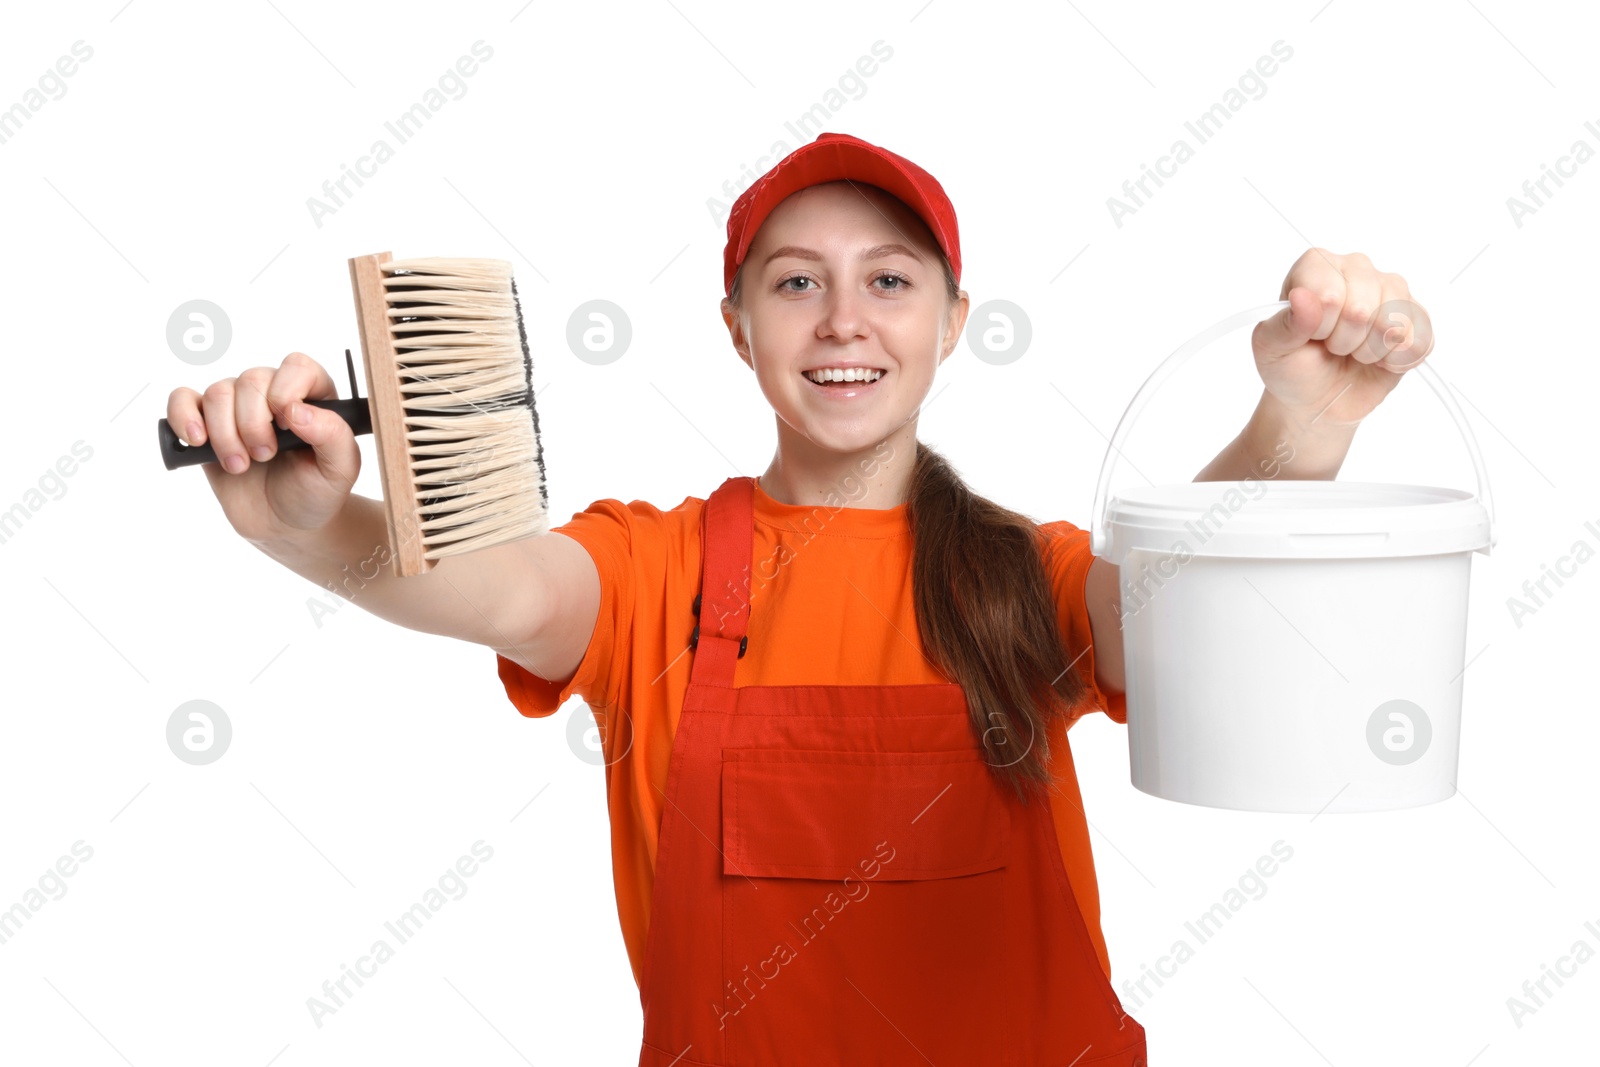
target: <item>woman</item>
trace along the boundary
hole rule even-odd
[[[1116,568],[1090,556],[1087,532],[1061,520],[1041,525],[973,494],[943,458],[916,440],[917,412],[968,318],[955,213],[937,180],[911,162],[855,137],[826,133],[787,156],[742,195],[729,216],[723,311],[732,342],[777,415],[778,451],[760,478],[734,478],[669,510],[604,498],[544,538],[442,561],[436,575],[364,586],[365,607],[405,625],[490,644],[509,697],[525,716],[547,716],[578,693],[602,726],[619,916],[645,1013],[640,1065],[960,1063],[1145,1067],[1145,1033],[1112,992],[1089,842],[1066,729],[1094,707],[1124,722]],[[1291,478],[1332,478],[1359,422],[1433,345],[1427,318],[1398,276],[1377,272],[1366,258],[1310,250],[1292,267],[1281,291],[1291,308],[1257,326],[1252,345],[1266,388],[1248,426],[1199,476],[1242,479],[1289,444]],[[335,394],[324,370],[296,353],[277,372],[262,367],[205,394],[205,427],[224,460],[271,440],[270,418],[311,417],[295,431],[315,447],[293,492],[227,488],[254,467],[205,468],[238,530],[314,581],[384,530],[378,502],[345,497],[360,459],[343,420],[295,400]],[[199,397],[179,389],[168,404],[173,426],[189,426]],[[1373,321],[1376,309],[1405,301],[1410,325]]]

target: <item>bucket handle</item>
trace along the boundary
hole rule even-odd
[[[1282,300],[1236,313],[1214,324],[1176,349],[1157,367],[1136,392],[1117,425],[1102,463],[1092,510],[1091,553],[1096,556],[1104,555],[1107,545],[1105,521],[1110,480],[1124,441],[1154,391],[1194,354],[1222,336],[1242,327],[1262,320],[1289,306],[1289,301]],[[1488,544],[1476,550],[1487,555],[1496,542],[1497,535],[1494,505],[1486,469],[1474,435],[1448,387],[1425,360],[1408,373],[1419,373],[1447,410],[1466,444],[1476,473],[1478,497],[1488,512],[1489,524]]]

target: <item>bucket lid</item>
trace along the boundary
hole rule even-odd
[[[1490,514],[1479,498],[1462,490],[1414,485],[1313,480],[1246,480],[1193,482],[1122,490],[1110,501],[1105,514],[1106,560],[1120,565],[1133,550],[1204,557],[1242,557],[1284,559],[1317,559],[1402,557],[1478,551],[1490,545]]]

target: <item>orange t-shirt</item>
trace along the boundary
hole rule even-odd
[[[525,717],[549,716],[576,693],[590,706],[600,727],[605,763],[615,889],[622,932],[636,982],[640,982],[671,747],[690,673],[688,638],[697,620],[691,609],[700,584],[702,498],[689,497],[668,512],[642,501],[599,500],[553,531],[575,538],[592,556],[600,576],[600,608],[585,655],[568,684],[559,687],[497,654],[499,676],[511,701]],[[915,617],[907,504],[885,509],[790,505],[775,500],[755,483],[749,654],[736,661],[735,685],[895,685],[945,682],[922,654]],[[1064,864],[1107,979],[1111,967],[1099,923],[1099,895],[1079,786],[1064,733],[1088,711],[1103,710],[1118,724],[1127,721],[1123,694],[1103,694],[1094,683],[1094,657],[1084,588],[1091,557],[1088,531],[1061,520],[1039,525],[1047,539],[1046,562],[1067,654],[1090,686],[1090,694],[1065,717],[1058,717],[1050,741],[1053,777],[1052,807]]]

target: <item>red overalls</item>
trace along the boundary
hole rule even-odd
[[[694,661],[671,751],[641,986],[645,1028],[639,1067],[830,1067],[834,1065],[981,1067],[1146,1067],[1144,1028],[1122,1008],[1099,964],[1063,865],[1049,804],[1041,797],[1025,805],[995,780],[974,734],[959,684],[734,686],[736,658],[745,653],[753,546],[752,478],[725,480],[705,504],[702,534],[704,568]]]

